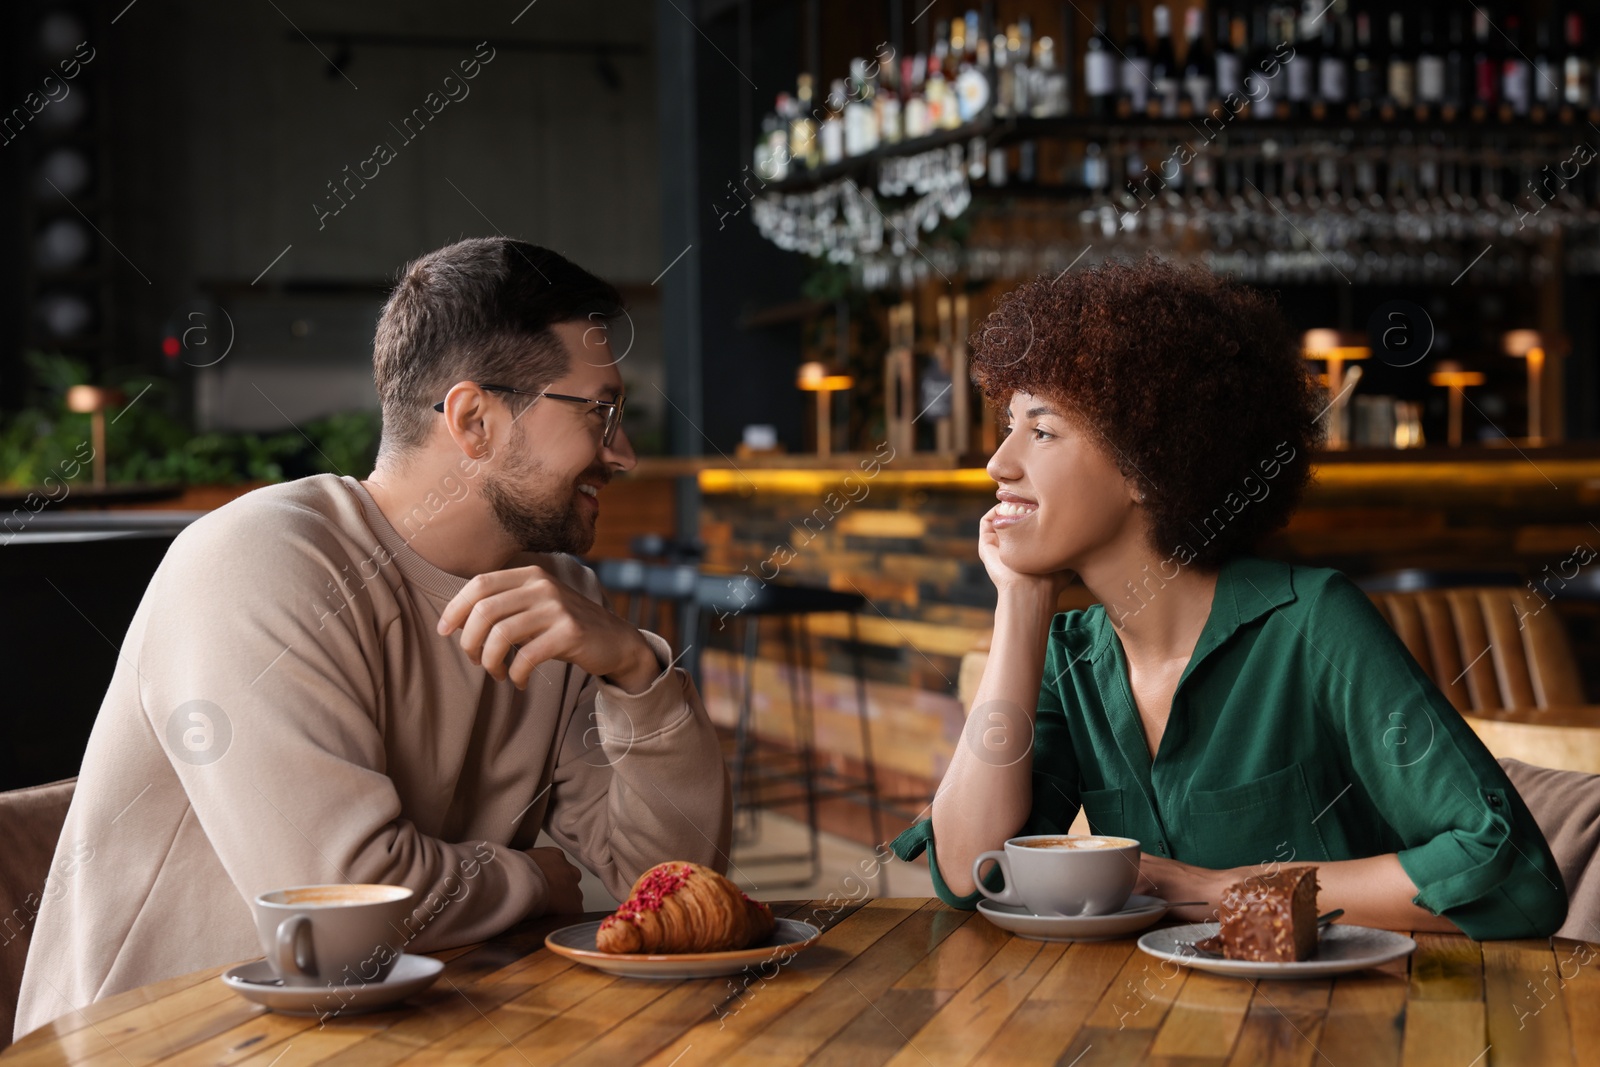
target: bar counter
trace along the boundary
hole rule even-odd
[[[865,649],[869,708],[876,759],[894,793],[926,792],[941,774],[965,721],[958,695],[962,656],[988,637],[995,595],[976,552],[977,521],[994,502],[994,487],[977,456],[894,455],[886,447],[859,455],[646,458],[605,492],[594,558],[626,556],[633,536],[676,532],[680,480],[694,478],[707,566],[771,581],[812,584],[865,594],[870,602],[858,620]],[[1301,509],[1261,550],[1277,558],[1341,569],[1358,578],[1405,568],[1514,573],[1558,592],[1578,550],[1600,545],[1600,444],[1531,449],[1518,447],[1360,451],[1323,454]],[[854,684],[849,672],[845,617],[821,616],[811,619],[818,746],[841,771],[859,769]],[[766,736],[792,740],[788,679],[776,625],[764,629],[756,674],[755,727]],[[713,619],[704,658],[706,701],[718,722],[733,724],[738,679],[734,629]],[[1573,588],[1552,600],[1572,637],[1592,697],[1600,687],[1600,603]],[[253,487],[196,487],[155,507],[208,511]],[[1079,586],[1063,596],[1062,609],[1091,603]]]
[[[824,585],[869,597],[858,624],[868,648],[869,710],[877,761],[887,772],[925,787],[939,778],[965,720],[957,694],[962,656],[988,637],[995,594],[975,550],[978,520],[994,504],[994,486],[976,457],[890,454],[885,447],[866,455],[649,458],[608,492],[605,539],[625,548],[621,512],[644,518],[653,532],[672,533],[673,482],[695,477],[700,495],[699,532],[707,547],[706,565],[771,581]],[[1506,446],[1324,453],[1317,461],[1314,481],[1291,523],[1262,546],[1263,555],[1338,569],[1358,578],[1409,568],[1437,571],[1514,573],[1524,580],[1552,577],[1578,550],[1600,545],[1600,446],[1578,445],[1534,449]],[[845,619],[814,618],[815,662],[828,668],[816,679],[818,743],[844,770],[852,769],[855,754],[854,694],[841,641],[847,632]],[[791,737],[781,645],[764,640],[756,672],[758,732],[781,738]],[[714,623],[705,662],[708,705],[719,722],[733,723],[737,676],[732,634],[718,634]],[[1569,594],[1555,599],[1584,664],[1596,663],[1600,605],[1594,600]],[[1063,596],[1063,610],[1092,602],[1081,585]]]

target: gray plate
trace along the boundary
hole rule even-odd
[[[1055,942],[1106,940],[1124,936],[1150,926],[1164,917],[1168,909],[1166,901],[1160,898],[1138,895],[1132,895],[1122,910],[1108,915],[1088,916],[1052,916],[1036,914],[1021,907],[1002,904],[986,899],[978,901],[977,910],[989,921],[999,927],[1025,938]]]
[[[280,1013],[315,1017],[376,1011],[391,1007],[430,986],[444,970],[444,962],[426,956],[402,954],[383,982],[328,986],[284,986],[265,959],[238,965],[224,972],[220,979],[238,994]]]
[[[1196,954],[1177,943],[1200,940],[1217,934],[1220,924],[1211,922],[1172,927],[1149,932],[1139,939],[1137,946],[1148,954],[1202,971],[1225,975],[1270,979],[1296,979],[1317,978],[1359,971],[1405,957],[1415,950],[1416,944],[1410,937],[1391,931],[1339,923],[1332,924],[1323,932],[1316,953],[1304,962],[1272,963],[1212,958]]]
[[[545,946],[552,951],[607,973],[627,977],[666,980],[714,977],[730,975],[771,962],[782,963],[815,941],[822,934],[818,927],[803,921],[779,918],[772,938],[763,944],[747,949],[705,953],[669,954],[609,954],[596,950],[596,934],[601,922],[588,922],[567,927],[548,935]]]

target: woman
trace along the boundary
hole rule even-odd
[[[1194,269],[1150,259],[1033,281],[1006,296],[975,338],[975,378],[989,399],[1006,410],[1009,431],[988,466],[1000,502],[980,520],[980,555],[999,593],[991,651],[964,734],[932,807],[932,818],[901,834],[894,849],[905,860],[926,850],[938,895],[953,906],[974,907],[973,858],[1016,835],[1065,833],[1082,805],[1094,832],[1142,842],[1140,893],[1212,903],[1179,912],[1190,920],[1210,917],[1224,887],[1289,862],[1318,865],[1321,909],[1345,908],[1347,922],[1380,927],[1464,932],[1475,938],[1543,937],[1560,927],[1568,903],[1556,865],[1534,820],[1494,759],[1414,661],[1365,595],[1338,572],[1254,559],[1250,550],[1288,519],[1307,481],[1325,399],[1307,372],[1286,323],[1267,296]],[[1057,595],[1076,575],[1100,604],[1056,616]]]

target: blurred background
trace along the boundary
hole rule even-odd
[[[257,486],[313,473],[368,474],[379,431],[370,362],[373,324],[397,272],[416,255],[463,237],[503,233],[551,247],[620,286],[629,314],[614,332],[640,469],[612,488],[592,559],[620,609],[678,643],[728,736],[752,856],[775,844],[785,876],[816,885],[823,862],[849,865],[923,808],[957,741],[988,637],[994,594],[974,549],[977,521],[994,499],[983,465],[996,440],[993,415],[966,384],[967,340],[1002,293],[1025,279],[1149,253],[1202,264],[1275,292],[1327,387],[1329,443],[1304,510],[1266,549],[1276,557],[1343,568],[1364,583],[1441,687],[1485,731],[1584,725],[1599,698],[1600,380],[1594,283],[1600,268],[1600,4],[1191,3],[903,0],[466,0],[456,4],[17,0],[0,14],[0,537],[1,645],[9,659],[0,788],[73,775],[128,621],[162,552],[185,522]]]

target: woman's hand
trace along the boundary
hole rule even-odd
[[[1014,570],[1002,561],[998,533],[992,524],[999,504],[980,519],[979,544],[979,555],[993,584],[1002,595],[1015,591],[1030,591],[1047,599],[1052,610],[1060,594],[1074,579],[1074,573],[1070,569],[1042,575],[1027,574]]]
[[[1204,900],[1207,904],[1174,909],[1168,916],[1194,922],[1215,920],[1218,904],[1223,891],[1230,885],[1242,880],[1247,875],[1231,870],[1212,870],[1141,852],[1139,877],[1134,892],[1171,901]]]

